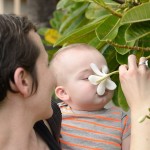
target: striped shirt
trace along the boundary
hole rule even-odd
[[[61,136],[60,140],[62,147],[63,150],[121,150],[122,139],[123,140],[130,135],[130,120],[128,116],[122,111],[118,108],[114,107],[107,109],[103,109],[99,111],[91,111],[93,112],[85,111],[72,111],[70,107],[62,102],[62,103],[59,104],[62,114],[62,121]]]

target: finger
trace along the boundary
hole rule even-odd
[[[125,77],[128,70],[128,66],[125,64],[123,66],[122,64],[119,68],[119,77],[121,81],[124,77],[124,75]]]
[[[128,68],[128,67],[125,63],[123,66],[122,64],[119,68],[119,72],[121,73],[123,73],[127,72]]]
[[[137,69],[137,63],[136,56],[134,55],[130,55],[128,58],[128,69],[133,69],[131,70],[136,69]]]
[[[141,57],[139,61],[139,65],[138,66],[139,70],[144,71],[145,72],[148,66],[147,61],[145,57]]]

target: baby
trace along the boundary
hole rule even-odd
[[[56,85],[55,92],[56,96],[64,102],[59,103],[62,114],[62,125],[61,134],[62,136],[60,140],[62,145],[62,149],[69,150],[129,150],[130,144],[130,120],[126,114],[118,108],[112,107],[107,109],[103,107],[112,99],[114,91],[106,88],[106,90],[103,89],[102,95],[99,95],[97,91],[97,85],[94,85],[89,82],[89,76],[93,75],[94,73],[90,65],[92,63],[99,67],[95,69],[103,70],[101,69],[108,65],[107,64],[105,59],[101,53],[96,49],[88,45],[84,44],[73,44],[59,50],[54,56],[51,62],[51,68],[55,76],[56,81]],[[103,88],[102,86],[98,88]]]

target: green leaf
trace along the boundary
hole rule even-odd
[[[113,96],[112,101],[114,105],[119,107],[118,96],[118,89],[117,87],[114,91],[114,95]]]
[[[67,41],[67,46],[68,44],[79,43],[87,43],[92,39],[95,37],[95,33],[96,32],[92,31],[90,33],[80,36],[82,37],[75,38],[71,38],[71,39]]]
[[[55,53],[55,51],[56,53],[58,49],[49,49],[51,50],[47,50],[49,60],[51,60],[53,56]]]
[[[101,50],[101,52],[104,56],[106,59],[108,66],[108,67],[110,71],[110,72],[114,71],[118,69],[118,62],[116,60],[116,54],[115,56],[116,52],[113,46],[109,45],[104,45],[106,46],[102,49],[104,50]]]
[[[94,47],[99,50],[99,49],[103,49],[101,48],[107,43],[103,41],[100,41],[96,36],[96,34],[95,37],[88,42],[88,44]]]
[[[124,111],[128,111],[129,110],[129,106],[128,105],[125,97],[121,88],[121,86],[119,83],[118,90],[118,101],[119,105]]]
[[[118,8],[120,5],[120,4],[114,1],[110,0],[91,0],[91,4],[92,4],[104,7],[104,8],[108,6],[108,5],[113,8],[115,7],[116,9],[116,6],[118,10]],[[77,0],[77,1],[78,1],[79,0]]]
[[[121,5],[113,0],[105,0],[105,4],[113,6],[118,6]]]
[[[142,37],[146,36],[146,35],[150,34],[150,21],[144,21],[146,22],[134,23],[130,26],[128,28],[126,32],[125,37],[126,41],[133,41],[141,38]]]
[[[134,50],[135,51],[131,51],[130,54],[134,54],[136,57],[138,61],[140,58],[140,57],[144,56],[144,51],[140,51]]]
[[[83,13],[82,15],[81,15],[70,24],[71,25],[67,27],[69,28],[67,28],[63,31],[63,35],[69,34],[70,33],[74,30],[83,25],[89,22],[90,21],[86,19]]]
[[[150,51],[144,51],[142,56],[146,57],[149,56],[150,56]],[[150,69],[150,61],[148,61],[148,65]]]
[[[150,2],[147,2],[132,8],[126,12],[123,16],[121,20],[121,24],[133,23],[137,22],[141,22],[150,20]]]
[[[119,77],[119,74],[114,74],[116,75],[112,75],[111,78],[115,83],[116,83],[117,87],[114,91],[114,95],[113,96],[112,101],[114,104],[115,105],[119,107],[121,106],[119,106],[118,97],[118,91],[119,79],[118,81]],[[118,70],[118,66],[117,69],[114,70]],[[109,72],[115,71],[113,70]],[[116,61],[116,60],[115,59],[115,61]],[[116,64],[117,64],[117,63],[116,62]]]
[[[105,6],[106,5],[104,1],[102,0],[92,0],[92,1],[101,6]]]
[[[46,34],[49,29],[50,28],[42,27],[44,28],[39,28],[38,31],[39,34],[43,36]]]
[[[120,19],[117,17],[112,15],[110,16],[101,24],[96,28],[96,32],[97,36],[98,37],[100,41],[104,41],[111,40],[115,38],[118,32],[119,24]]]
[[[92,0],[72,0],[75,2],[92,2]]]
[[[60,0],[57,4],[57,9],[63,9],[67,7],[71,4],[73,3],[69,0]]]
[[[49,47],[50,45],[52,48],[53,45],[45,40],[46,39],[42,39],[42,43],[44,44],[45,48]]]
[[[149,0],[140,0],[141,3],[149,2]]]
[[[54,10],[53,17],[53,18],[49,20],[51,21],[49,21],[52,28],[59,30],[62,20],[63,22],[64,16],[64,15],[61,10],[56,10],[55,12]]]
[[[119,83],[120,85],[118,78],[119,80],[119,75],[116,74],[115,77],[115,79],[112,79],[112,76],[111,79],[116,83],[117,87],[114,91],[114,95],[113,96],[112,101],[114,105],[120,107],[118,99],[118,89]]]
[[[65,35],[59,38],[57,42],[56,42],[54,46],[60,45],[65,43],[71,40],[72,40],[83,37],[84,36],[88,34],[89,33],[90,33],[95,30],[96,27],[103,22],[103,19],[99,18],[101,19],[93,20],[95,21],[91,22],[88,24],[82,27],[76,29],[67,35]]]
[[[109,14],[111,13],[102,7],[94,3],[91,3],[87,9],[85,13],[86,18],[91,19],[95,19],[99,17],[103,17],[109,15],[111,15]]]
[[[140,38],[138,44],[140,47],[150,47],[150,34],[147,34],[149,35],[142,37],[144,38]]]
[[[129,53],[127,53],[123,55],[122,55],[118,53],[116,53],[116,59],[119,64],[127,64],[128,63],[128,59]]]
[[[119,44],[120,45],[129,46],[133,46],[135,42],[135,41],[130,42],[126,42],[125,37],[126,29],[127,29],[129,25],[124,25],[120,27],[118,31],[118,33],[116,37],[113,42]],[[123,55],[129,52],[130,50],[131,49],[124,48],[120,48],[116,46],[115,48],[118,53],[122,55]]]
[[[60,27],[59,31],[60,33],[64,31],[62,30],[65,30],[69,25],[70,27],[71,22],[73,21],[85,12],[85,10],[88,6],[88,4],[81,4],[83,5],[79,5],[81,6],[77,8],[79,9],[77,9],[73,12],[72,13],[62,24]]]

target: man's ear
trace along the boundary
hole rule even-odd
[[[10,83],[11,87],[14,91],[19,92],[23,97],[27,97],[30,96],[32,87],[31,88],[32,84],[32,80],[31,77],[27,71],[20,67],[16,69],[14,75],[14,83],[12,82]]]
[[[68,94],[63,86],[57,86],[55,89],[55,93],[58,98],[65,102],[69,100],[69,98],[70,98]]]

